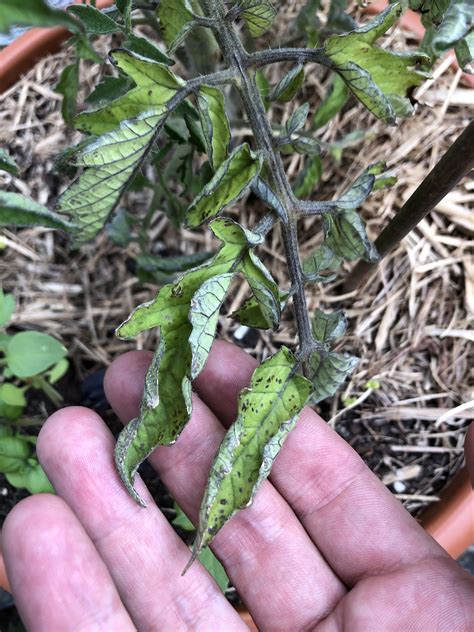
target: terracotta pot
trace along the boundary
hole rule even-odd
[[[474,543],[474,495],[466,469],[462,469],[453,479],[443,492],[439,503],[429,508],[421,517],[421,523],[449,554],[456,558],[470,545]],[[36,28],[30,30],[0,52],[0,92],[4,91],[12,85],[41,58],[49,53],[57,51],[70,34],[63,28]],[[420,38],[423,36],[424,30],[417,15],[413,14],[403,17],[402,24]],[[9,585],[0,551],[0,587],[9,590]],[[384,8],[386,1],[372,3],[366,10],[374,14]],[[241,611],[241,615],[252,631],[256,629],[247,611]],[[97,0],[97,7],[103,8],[112,4],[114,0]],[[474,77],[466,75],[472,86],[474,86]]]

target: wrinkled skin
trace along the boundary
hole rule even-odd
[[[307,409],[282,449],[269,480],[264,483],[252,507],[241,512],[216,536],[213,547],[261,630],[382,631],[469,631],[474,620],[474,582],[410,516],[362,462],[356,453],[314,413]],[[138,507],[130,498],[116,475],[113,460],[114,439],[98,415],[84,408],[67,408],[53,414],[40,432],[38,455],[59,496],[37,495],[17,504],[5,522],[2,544],[7,568],[18,607],[28,631],[65,632],[70,630],[116,632],[132,630],[242,630],[247,629],[202,566],[196,562],[183,578],[180,574],[190,555],[139,480],[139,491],[148,502],[147,510]],[[237,393],[248,383],[255,361],[237,348],[217,342],[204,371],[195,384],[196,393],[192,420],[175,446],[157,448],[149,460],[182,508],[195,521],[211,461],[227,426],[235,419]],[[106,375],[106,391],[113,408],[124,423],[136,415],[149,354],[134,351],[116,360]],[[473,455],[472,432],[468,452]]]

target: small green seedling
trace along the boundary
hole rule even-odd
[[[12,294],[7,294],[0,290],[0,471],[12,486],[27,489],[31,494],[49,491],[53,489],[35,455],[36,436],[28,433],[28,429],[34,426],[39,426],[42,422],[24,415],[28,407],[27,394],[31,389],[42,390],[55,405],[59,405],[63,399],[53,386],[68,370],[67,350],[54,338],[41,332],[27,331],[9,334],[5,331],[13,315],[15,308],[15,301]]]

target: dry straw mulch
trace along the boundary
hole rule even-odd
[[[436,499],[444,483],[461,466],[464,431],[473,416],[471,361],[474,305],[473,217],[474,183],[466,178],[381,264],[375,277],[357,292],[343,296],[340,281],[324,286],[307,287],[310,308],[345,309],[349,324],[348,335],[340,346],[362,358],[358,368],[336,398],[322,405],[321,414],[351,443],[392,491],[415,513]],[[136,252],[134,245],[122,252],[102,235],[93,244],[71,253],[63,236],[42,228],[16,232],[4,231],[0,268],[0,283],[16,295],[19,305],[14,323],[19,327],[36,327],[60,337],[68,347],[78,382],[93,370],[106,366],[119,354],[130,348],[153,347],[153,334],[141,336],[136,342],[124,343],[114,339],[114,329],[138,303],[150,299],[157,287],[139,282],[129,269],[128,261]],[[472,118],[473,94],[460,84],[460,75],[441,61],[435,72],[436,81],[427,82],[418,92],[419,106],[416,116],[391,129],[378,122],[353,101],[322,132],[323,141],[331,142],[359,129],[365,131],[365,139],[345,150],[340,164],[325,156],[323,180],[315,193],[322,200],[336,196],[371,163],[384,160],[399,182],[392,189],[372,195],[362,209],[370,236],[374,238]],[[60,113],[60,98],[53,89],[69,55],[65,52],[46,58],[0,99],[0,145],[7,146],[22,167],[21,179],[0,174],[0,187],[26,194],[43,203],[52,204],[65,184],[51,174],[55,154],[78,138],[64,127]],[[207,231],[175,233],[163,215],[157,217],[152,228],[156,248],[187,253],[215,247]],[[291,310],[286,311],[278,334],[247,335],[240,344],[262,359],[282,343],[293,345],[296,341]],[[265,259],[280,283],[287,283],[287,275],[279,231],[275,229],[263,251]],[[307,72],[307,84],[302,97],[316,107],[330,81],[316,66]],[[307,255],[322,241],[319,220],[302,221],[300,234],[302,254]],[[237,211],[241,222],[251,225],[263,210],[255,200],[246,200]],[[399,50],[411,46],[410,35],[397,30],[386,41]],[[235,342],[236,326],[224,314],[220,322],[221,336]],[[246,286],[237,283],[226,308],[233,310],[247,294]],[[288,172],[295,176],[303,165],[302,157],[288,158]],[[128,196],[128,208],[144,209],[144,197]],[[85,94],[99,80],[84,68]],[[275,111],[276,120],[285,121],[293,106],[289,105]],[[370,391],[366,385],[369,379],[376,379],[381,387]],[[287,3],[287,19],[294,15],[296,3]],[[344,404],[350,396],[353,405],[347,410]]]

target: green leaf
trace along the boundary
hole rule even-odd
[[[277,13],[270,0],[243,0],[240,4],[243,10],[241,16],[244,20],[252,37],[256,38],[266,33],[271,28]]]
[[[327,343],[344,335],[347,325],[345,315],[341,309],[331,313],[326,313],[316,308],[312,323],[312,330],[315,339],[323,343]]]
[[[205,86],[201,86],[198,95],[198,103],[201,123],[207,147],[207,151],[209,159],[214,171],[226,160],[231,136],[229,122],[226,113],[224,96],[221,90],[217,87]]]
[[[60,198],[58,208],[61,212],[71,216],[76,227],[75,246],[81,245],[94,237],[102,228],[121,198],[148,152],[160,130],[163,122],[163,115],[148,112],[131,121],[123,121],[117,129],[105,134],[81,150],[77,156],[77,165],[85,168],[80,176]]]
[[[303,64],[300,64],[293,67],[274,87],[271,91],[268,97],[269,101],[287,102],[293,99],[293,98],[303,86],[305,77]]]
[[[329,91],[324,100],[316,112],[313,119],[313,124],[314,128],[318,128],[324,126],[338,114],[348,100],[349,93],[346,84],[340,75],[335,74],[332,81]]]
[[[303,169],[297,177],[294,188],[297,196],[301,198],[310,196],[321,179],[322,173],[322,162],[319,155],[312,155],[307,158]]]
[[[123,16],[125,27],[127,32],[130,32],[132,26],[131,22],[131,18],[132,6],[133,0],[116,0],[115,5],[119,11]]]
[[[463,71],[470,74],[474,74],[474,66],[473,62],[474,58],[474,29],[473,29],[460,41],[456,44],[455,51],[457,60],[460,67]]]
[[[222,564],[218,560],[212,551],[208,547],[199,554],[199,560],[214,579],[223,593],[229,588],[229,579]]]
[[[236,320],[241,324],[252,328],[267,329],[273,325],[269,321],[267,316],[263,313],[261,305],[261,300],[259,301],[256,295],[252,295],[244,301],[241,307],[231,314],[230,317]],[[280,291],[279,294],[280,308],[280,312],[282,311],[289,296],[287,292]]]
[[[5,327],[9,322],[14,312],[15,308],[15,299],[13,294],[9,293],[5,294],[0,286],[0,328]]]
[[[425,27],[436,26],[440,25],[447,10],[452,1],[453,0],[409,0],[409,5],[412,10],[421,12],[422,16],[422,22]]]
[[[201,266],[183,274],[175,283],[163,287],[154,300],[137,308],[116,333],[121,338],[129,338],[154,327],[160,327],[160,343],[145,380],[145,390],[139,417],[131,422],[121,433],[116,448],[116,464],[121,477],[133,498],[143,504],[133,487],[134,475],[139,465],[157,445],[167,445],[176,441],[189,419],[192,410],[191,395],[191,379],[197,375],[204,365],[217,322],[217,315],[223,300],[230,276],[238,273],[242,268],[244,259],[249,250],[263,241],[262,237],[240,226],[229,219],[217,219],[211,223],[212,232],[225,243],[219,252],[210,260]]]
[[[323,348],[319,351],[312,354],[309,360],[310,372],[309,376],[314,388],[314,392],[311,398],[312,403],[317,403],[334,394],[352,371],[358,363],[358,359],[354,356],[340,354]]]
[[[129,79],[122,77],[105,76],[102,80],[86,98],[84,101],[93,106],[101,106],[124,95],[132,86]]]
[[[170,49],[176,49],[176,42],[181,40],[181,35],[190,28],[194,21],[194,16],[192,9],[188,0],[161,0],[158,10],[158,15],[163,29],[164,41]]]
[[[0,400],[9,406],[20,407],[25,407],[27,403],[24,393],[24,389],[10,383],[5,383],[0,386]]]
[[[15,176],[18,175],[18,167],[15,161],[14,161],[6,150],[0,147],[0,171],[5,171]]]
[[[0,33],[8,33],[12,26],[39,26],[43,27],[56,26],[64,26],[73,33],[77,33],[81,32],[81,23],[67,12],[50,7],[44,0],[1,0],[0,7]]]
[[[337,269],[340,265],[342,261],[342,258],[338,256],[324,243],[323,245],[315,250],[303,263],[303,269],[306,281],[313,282],[327,282],[332,280],[335,278],[335,274],[328,274],[324,275],[323,272]]]
[[[82,59],[91,61],[97,64],[103,64],[104,60],[95,49],[87,35],[82,34],[70,39],[70,43],[75,46],[77,59]]]
[[[402,6],[396,2],[367,24],[349,33],[329,37],[324,44],[325,53],[334,65],[334,70],[338,72],[353,93],[374,115],[388,123],[394,123],[397,116],[409,116],[413,110],[409,97],[410,91],[425,80],[427,74],[409,68],[427,60],[426,55],[419,53],[398,53],[375,46],[375,41],[393,25],[402,12]]]
[[[24,469],[18,472],[10,472],[5,475],[10,484],[17,488],[26,488],[30,494],[45,493],[54,493],[54,489],[48,479],[41,465],[36,460],[29,459]]]
[[[48,380],[50,384],[54,384],[60,380],[66,373],[69,367],[69,362],[67,358],[63,358],[57,362],[48,372]]]
[[[111,55],[111,59],[116,66],[134,80],[136,87],[107,105],[97,110],[84,112],[75,118],[75,127],[81,131],[96,134],[102,134],[114,130],[126,119],[133,119],[147,111],[155,117],[159,114],[167,113],[167,104],[185,84],[182,80],[175,76],[166,65],[150,60],[139,57],[135,54],[124,50],[115,50]]]
[[[122,31],[122,27],[111,18],[101,11],[90,5],[76,5],[68,8],[68,11],[80,20],[84,24],[87,34],[92,35],[109,34]]]
[[[12,473],[22,471],[25,467],[31,451],[30,447],[26,441],[18,437],[12,437],[8,436],[0,438],[0,473]]]
[[[44,333],[32,331],[18,333],[12,336],[8,345],[6,353],[6,359],[8,367],[15,376],[22,378],[32,377],[38,375],[55,364],[67,354],[67,350],[54,338]]]
[[[245,256],[243,262],[242,271],[252,291],[254,297],[258,304],[261,315],[265,324],[265,329],[276,330],[279,326],[281,314],[281,302],[279,289],[268,270],[256,255],[250,250]]]
[[[303,377],[295,374],[296,358],[283,346],[276,354],[264,362],[254,371],[249,389],[245,389],[240,395],[237,419],[226,434],[213,463],[201,507],[199,529],[193,548],[193,559],[205,547],[228,520],[239,510],[250,505],[262,481],[269,475],[271,467],[287,435],[295,425],[299,415],[309,396],[311,389],[310,383]]]
[[[195,528],[193,524],[180,507],[174,502],[174,508],[176,512],[176,517],[172,520],[172,524],[177,527],[185,531],[195,531]]]
[[[341,32],[353,31],[357,26],[356,22],[352,18],[352,17],[345,12],[348,3],[347,0],[331,0],[328,14],[326,27],[332,31]]]
[[[335,254],[340,257],[351,261],[360,258],[370,262],[377,262],[380,258],[373,243],[369,239],[365,230],[364,224],[358,213],[353,210],[342,210],[334,214],[328,213],[323,213],[323,225],[325,236],[325,242],[329,249]]]
[[[260,172],[264,160],[260,152],[254,153],[246,143],[237,147],[219,167],[212,178],[194,200],[188,209],[187,218],[187,226],[196,227],[216,216],[227,207],[240,199],[252,184]]]
[[[60,79],[54,90],[63,96],[62,107],[62,115],[64,120],[68,125],[72,125],[76,110],[76,105],[79,86],[79,65],[77,60],[63,69]]]
[[[305,103],[296,109],[296,110],[290,117],[285,126],[286,133],[290,136],[302,130],[303,129],[307,119],[309,111],[309,103]]]
[[[149,60],[168,65],[172,65],[174,62],[150,40],[143,36],[139,36],[129,32],[127,39],[122,43],[122,48],[130,52],[145,58]]]
[[[297,35],[305,35],[307,40],[307,46],[308,48],[317,46],[319,37],[320,21],[317,14],[321,8],[321,0],[306,0],[299,12],[294,23],[294,27]]]
[[[20,194],[0,191],[0,226],[15,226],[19,227],[40,226],[68,231],[72,230],[74,226],[64,218],[57,214],[50,211],[42,205],[31,200]]]

